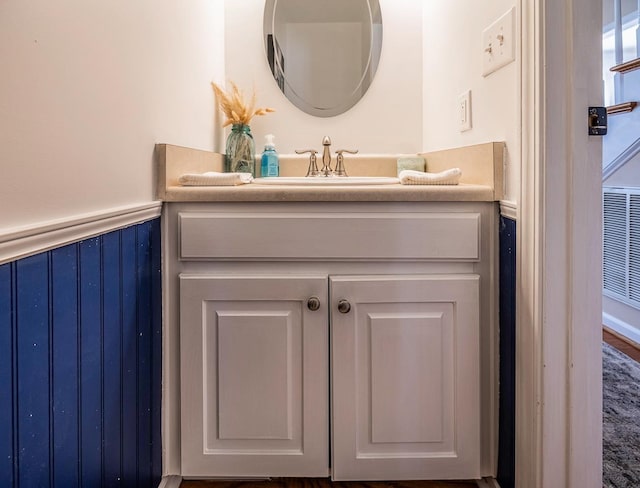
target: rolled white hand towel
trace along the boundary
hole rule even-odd
[[[399,173],[400,183],[406,185],[457,185],[462,174],[461,170],[457,167],[437,173],[431,173],[412,170],[404,170]]]
[[[209,172],[198,174],[184,174],[179,177],[179,184],[183,186],[233,186],[249,183],[254,179],[250,173],[231,173]]]

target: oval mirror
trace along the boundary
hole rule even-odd
[[[306,113],[322,117],[328,117],[340,114],[351,108],[364,96],[374,77],[379,61],[382,43],[382,19],[378,0],[266,0],[264,18],[264,38],[267,59],[274,78],[280,89],[291,102]]]

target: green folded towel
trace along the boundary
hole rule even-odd
[[[397,159],[397,174],[404,170],[425,171],[425,161],[423,157],[402,157]]]

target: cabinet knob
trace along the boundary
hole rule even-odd
[[[320,307],[320,300],[318,297],[312,296],[314,297],[310,297],[307,301],[307,306],[309,310],[313,311],[317,311]]]
[[[344,299],[340,299],[338,303],[338,307],[337,307],[339,312],[344,314],[348,313],[351,309],[351,305],[350,305],[349,301],[348,301]]]

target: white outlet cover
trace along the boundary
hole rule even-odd
[[[457,111],[458,123],[460,132],[468,131],[472,128],[471,109],[471,91],[467,89],[467,91],[458,96],[457,107]]]
[[[485,77],[510,63],[515,60],[515,35],[514,31],[515,19],[515,7],[513,7],[489,27],[483,31],[482,38],[483,59],[482,68],[482,75]]]

